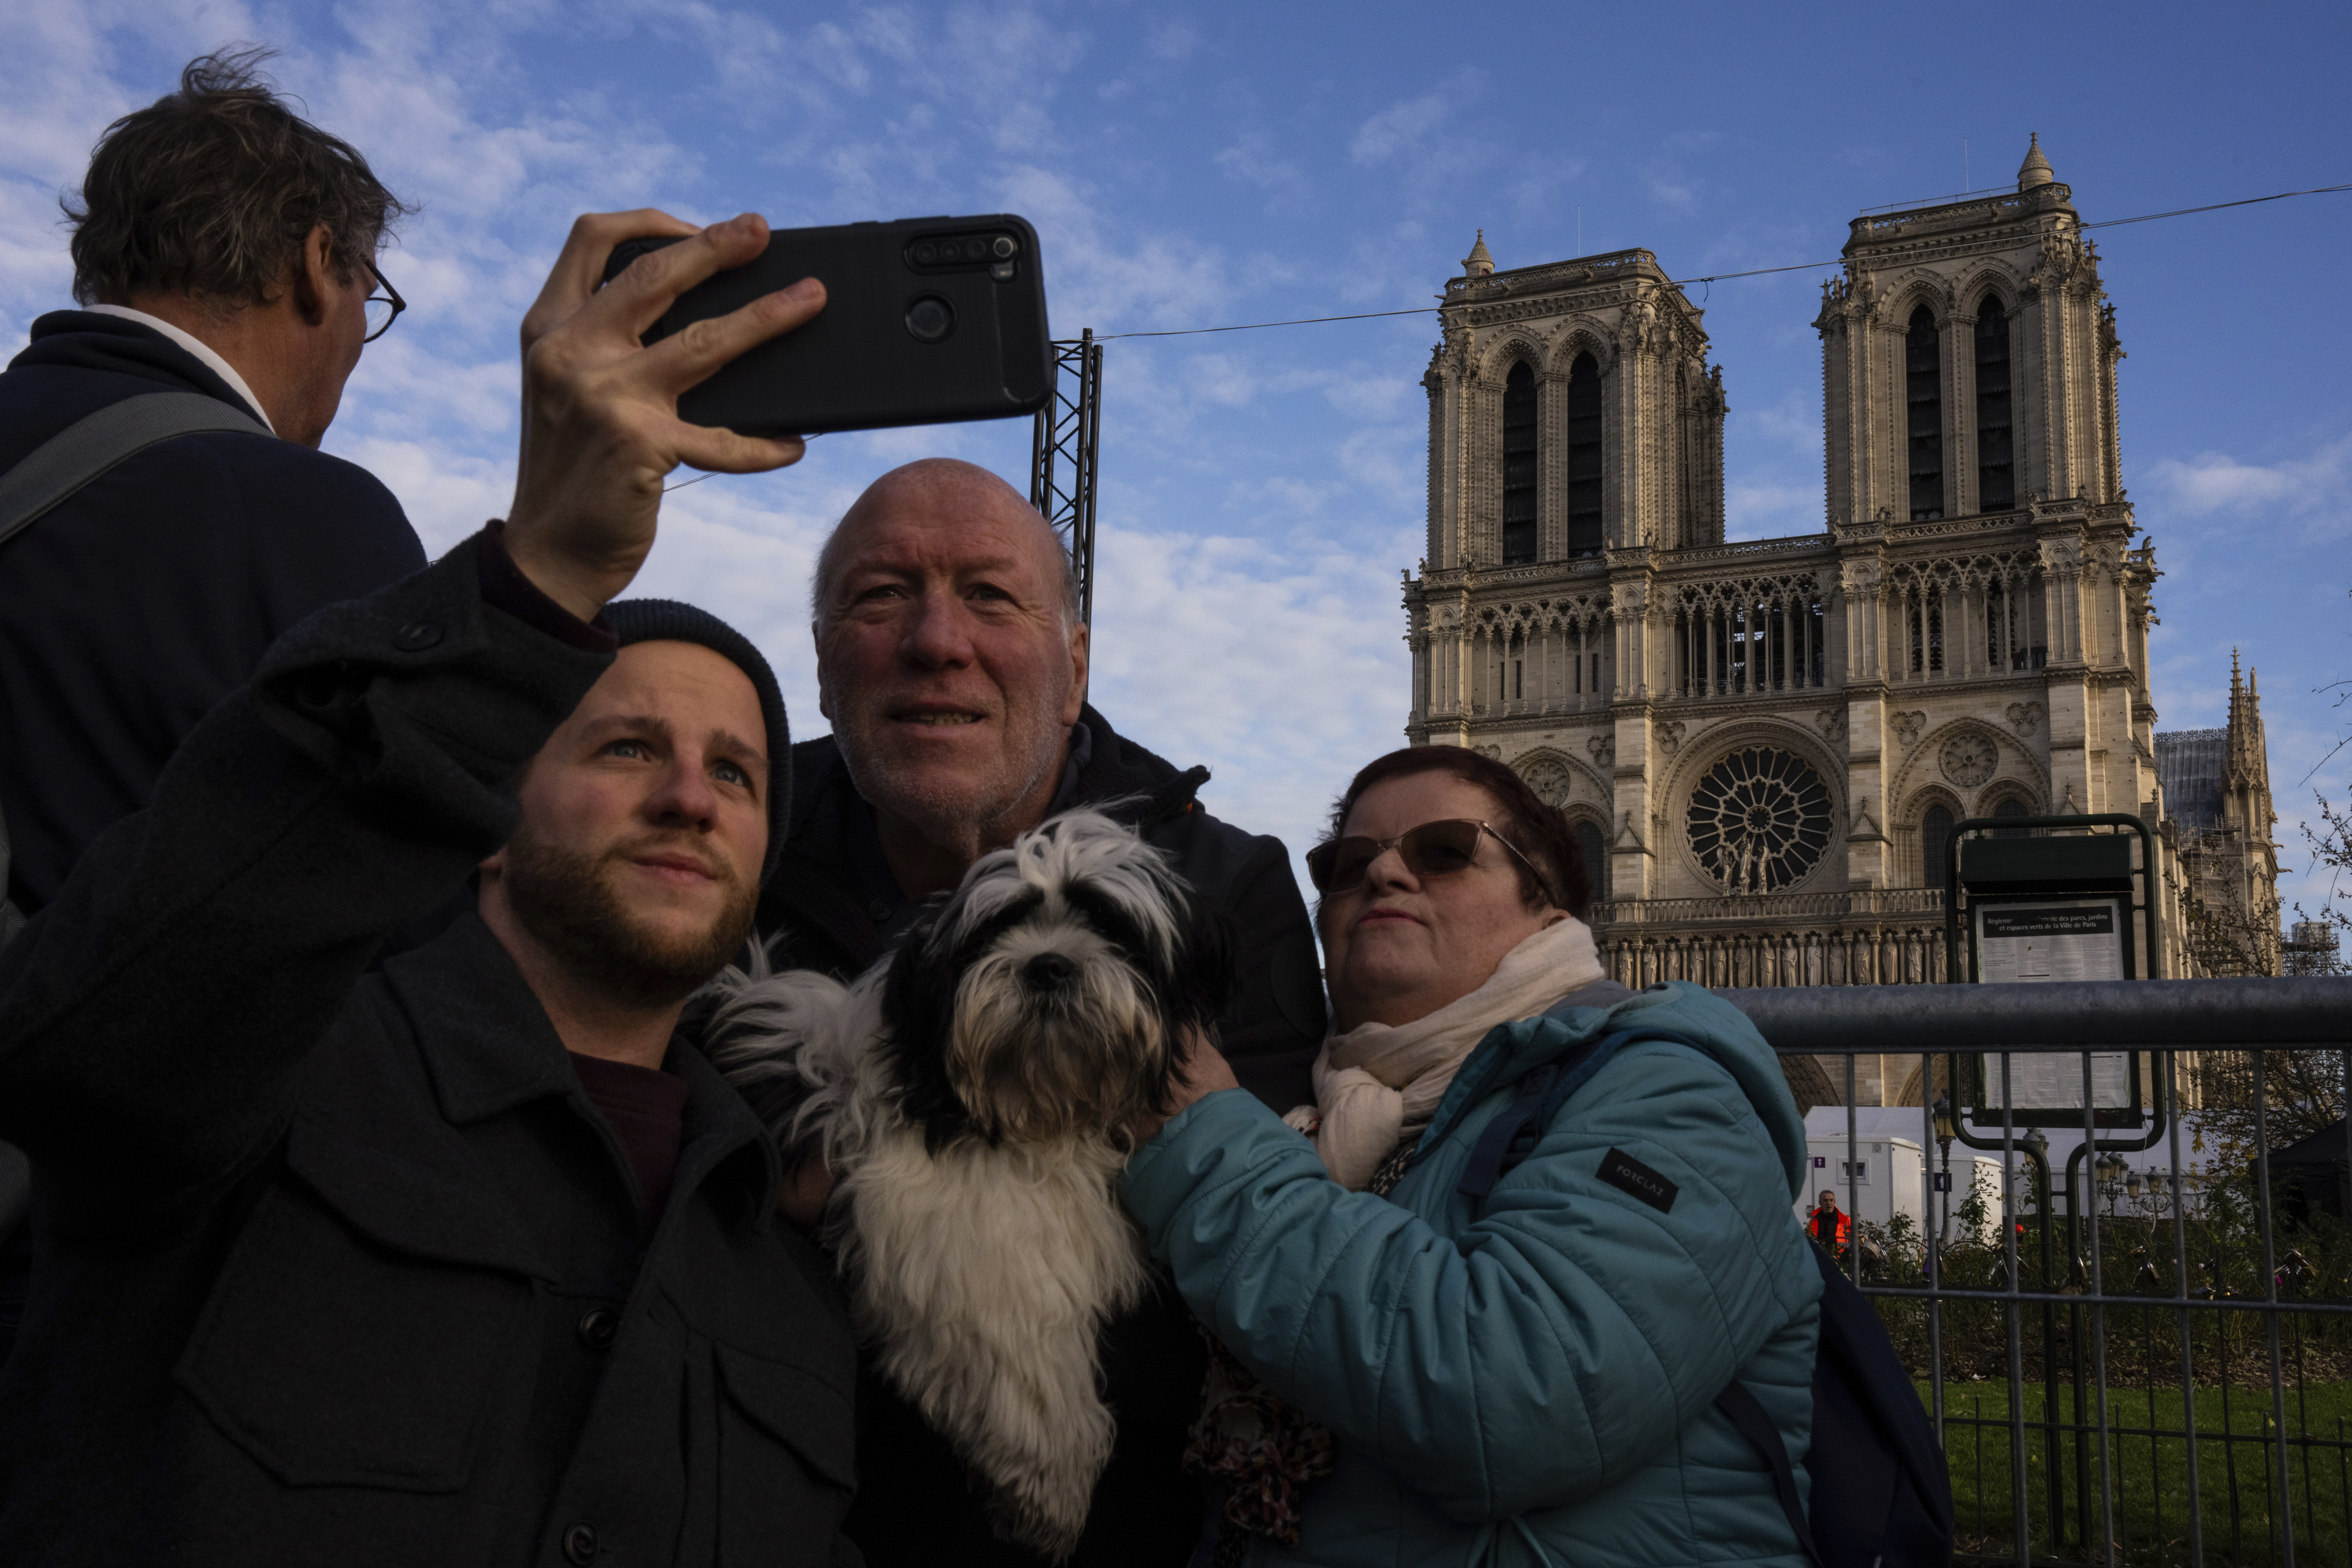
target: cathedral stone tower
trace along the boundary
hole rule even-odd
[[[2153,559],[2121,483],[2115,319],[2073,201],[2034,139],[2015,188],[1862,214],[1814,323],[1822,343],[1827,515],[1821,533],[1728,544],[1724,541],[1724,390],[1697,310],[1644,249],[1498,270],[1482,235],[1440,307],[1444,335],[1423,382],[1431,395],[1427,557],[1404,586],[1412,662],[1412,741],[1472,746],[1511,763],[1571,817],[1596,873],[1596,933],[1621,978],[1688,977],[1717,985],[1881,983],[1941,979],[1943,848],[1956,821],[1971,817],[2123,811],[2157,822],[2166,814],[2147,674]],[[2175,898],[2168,908],[2165,973],[2192,973]]]
[[[2267,772],[2266,740],[2254,671],[2241,675],[2233,651],[2230,705],[2225,727],[2157,734],[2154,751],[2167,810],[2162,831],[2179,862],[2177,895],[2188,943],[2199,966],[2210,974],[2277,974],[2280,964],[2276,846],[2271,836],[2276,821]]]

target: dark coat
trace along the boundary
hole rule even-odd
[[[0,806],[11,835],[10,894],[28,914],[54,897],[81,851],[109,824],[145,805],[164,763],[201,717],[250,679],[265,651],[286,631],[323,605],[373,591],[423,567],[424,551],[393,495],[366,471],[341,459],[265,435],[222,433],[181,436],[127,459],[0,548]],[[0,472],[84,416],[126,398],[160,390],[201,392],[254,413],[215,371],[151,327],[103,314],[64,310],[37,319],[30,344],[0,376]]]
[[[1118,733],[1089,706],[1079,721],[1092,732],[1087,760],[1054,806],[1102,805],[1167,852],[1193,886],[1234,922],[1240,967],[1236,994],[1220,1030],[1223,1047],[1242,1083],[1279,1112],[1313,1100],[1309,1069],[1324,1033],[1325,1013],[1314,936],[1282,841],[1245,832],[1206,813],[1194,799],[1208,769],[1180,770]],[[1199,1411],[1206,1354],[1189,1311],[1164,1279],[1153,1301],[1107,1327],[1102,1341],[1107,1400],[1118,1422],[1115,1450],[1097,1490],[1073,1568],[1184,1563],[1200,1535],[1202,1501],[1199,1483],[1181,1469],[1187,1428]],[[846,1530],[877,1568],[952,1563],[1034,1568],[1042,1559],[994,1538],[969,1474],[944,1440],[868,1366],[861,1377],[858,1453],[862,1488]],[[761,929],[775,940],[778,967],[822,969],[846,980],[883,954],[895,911],[863,892],[852,845],[860,802],[831,737],[794,746],[794,825],[761,907]]]
[[[1195,796],[1211,775],[1205,767],[1182,770],[1120,735],[1089,704],[1078,722],[1092,733],[1089,755],[1075,781],[1053,802],[1055,810],[1093,804],[1139,828],[1146,840],[1168,853],[1188,882],[1233,923],[1238,963],[1236,991],[1220,1028],[1220,1044],[1241,1082],[1279,1113],[1313,1101],[1310,1067],[1324,1037],[1326,1016],[1316,940],[1283,841],[1227,824],[1202,810]],[[882,956],[893,934],[892,907],[874,904],[863,891],[851,852],[852,811],[865,811],[833,737],[827,736],[793,747],[793,809],[782,860],[762,899],[759,925],[773,942],[777,967],[818,969],[847,981]]]
[[[584,1093],[543,1010],[488,929],[467,916],[435,944],[367,972],[384,932],[436,905],[513,826],[509,780],[610,663],[574,622],[571,644],[502,608],[495,547],[474,540],[414,579],[309,620],[275,646],[255,681],[201,722],[161,779],[152,808],[101,834],[56,899],[0,956],[0,1134],[31,1151],[39,1198],[33,1299],[18,1352],[0,1375],[0,1563],[37,1564],[803,1563],[856,1561],[836,1531],[851,1491],[854,1344],[824,1259],[773,1214],[778,1156],[751,1113],[688,1043],[674,1045],[669,1066],[688,1086],[678,1165],[667,1207],[648,1225],[625,1153]]]

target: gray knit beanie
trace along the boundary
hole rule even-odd
[[[760,880],[763,887],[780,860],[790,819],[793,772],[787,716],[780,687],[766,660],[748,639],[709,612],[684,602],[661,599],[640,599],[607,603],[602,616],[622,647],[650,641],[678,641],[705,646],[739,666],[751,682],[760,703],[769,756],[768,816],[769,836]]]

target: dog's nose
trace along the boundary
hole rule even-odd
[[[1026,988],[1034,991],[1050,991],[1066,985],[1076,973],[1076,967],[1069,958],[1057,953],[1045,953],[1034,956],[1023,967],[1022,978]]]

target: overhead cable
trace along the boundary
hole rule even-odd
[[[1097,334],[1096,340],[1200,335],[1301,325],[1434,313],[1444,308],[1434,306],[1386,311],[1349,314],[1206,328]],[[2276,201],[2292,197],[2352,191],[2350,183],[2137,216],[2077,225],[2081,230],[2117,226]],[[1788,265],[1671,280],[1675,287],[1693,283],[1710,285],[1714,281],[1844,266],[1843,258],[1825,261]]]

